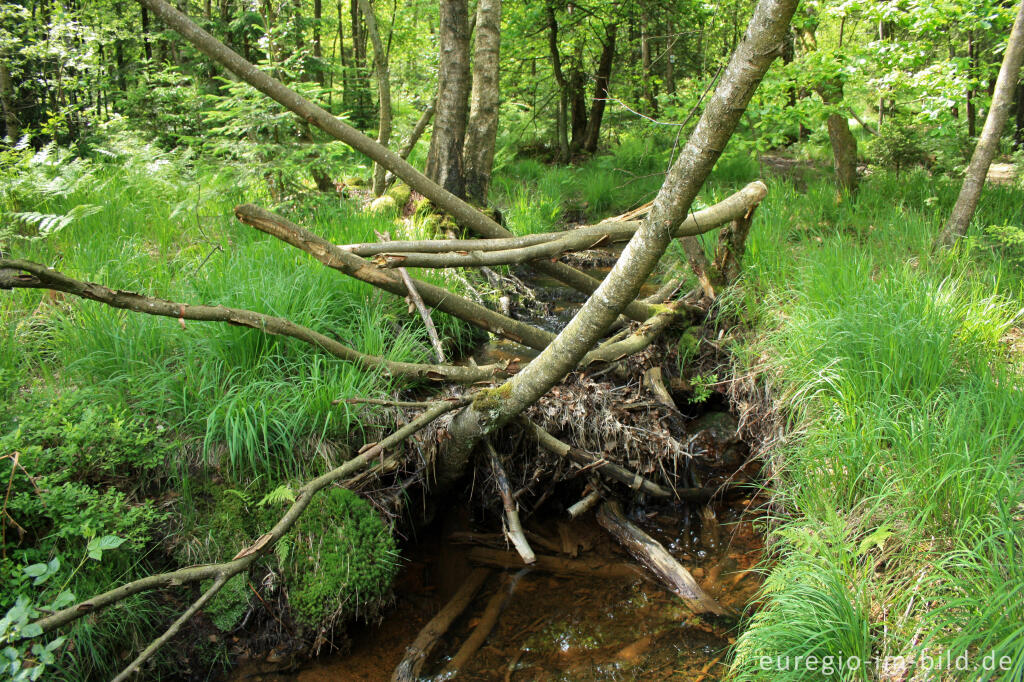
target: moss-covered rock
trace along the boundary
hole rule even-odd
[[[374,215],[395,214],[398,212],[398,205],[393,197],[388,195],[384,195],[373,200],[367,208],[367,212]]]
[[[297,525],[294,544],[284,571],[292,617],[302,627],[312,631],[331,627],[339,618],[356,616],[374,611],[388,593],[399,566],[395,542],[387,526],[368,503],[346,489],[333,488],[316,496]]]
[[[395,182],[389,190],[384,195],[393,198],[398,208],[403,209],[409,201],[411,197],[411,188],[403,182]]]

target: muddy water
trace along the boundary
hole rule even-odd
[[[521,577],[493,632],[458,677],[467,680],[718,680],[725,674],[723,656],[734,637],[735,619],[694,616],[681,601],[639,570],[636,577],[580,578],[529,570]],[[313,682],[332,680],[387,680],[420,629],[440,610],[471,570],[470,545],[465,530],[478,530],[463,514],[455,512],[407,552],[408,560],[396,584],[396,601],[379,624],[363,625],[351,631],[351,653],[322,657],[296,672],[273,672],[275,665],[249,665],[238,679]],[[741,611],[758,587],[758,576],[751,569],[761,557],[762,543],[754,527],[757,501],[744,497],[717,506],[713,529],[702,526],[680,508],[647,508],[630,512],[635,522],[668,547],[712,596],[731,609]],[[589,515],[574,522],[553,518],[526,524],[528,529],[545,540],[537,553],[603,561],[610,565],[636,564]],[[438,674],[479,621],[482,610],[496,589],[507,589],[507,578],[521,570],[512,552],[509,569],[495,569],[471,605],[442,640],[425,669],[423,680],[446,679]],[[567,552],[550,551],[561,545]]]

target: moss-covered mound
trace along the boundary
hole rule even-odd
[[[316,630],[329,627],[340,618],[349,618],[373,612],[388,593],[399,566],[395,542],[387,526],[368,503],[346,489],[333,488],[318,495],[298,523],[284,573],[288,592],[288,600],[294,620],[305,629]]]

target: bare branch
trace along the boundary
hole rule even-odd
[[[507,475],[502,467],[500,459],[489,438],[484,440],[500,497],[502,500],[508,526],[507,534],[525,564],[531,564],[536,561],[535,555],[523,531],[519,516],[516,502],[513,498]]]
[[[141,313],[178,319],[183,326],[185,320],[219,322],[256,329],[268,334],[291,337],[310,344],[344,360],[357,363],[366,367],[383,369],[392,375],[462,383],[473,383],[505,375],[505,369],[496,365],[473,367],[439,364],[423,364],[394,361],[356,351],[325,335],[286,319],[252,311],[221,306],[195,305],[169,301],[132,292],[111,289],[103,285],[74,279],[60,272],[29,261],[0,258],[0,269],[30,274],[13,275],[0,282],[0,288],[53,289],[120,309]]]
[[[308,253],[326,266],[404,298],[409,292],[400,277],[340,248],[284,218],[252,204],[243,204],[235,208],[235,215],[242,222],[279,239]],[[412,280],[424,301],[437,309],[454,316],[487,331],[536,349],[542,349],[554,338],[553,334],[498,313],[445,289],[420,280]]]

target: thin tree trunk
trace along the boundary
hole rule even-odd
[[[500,97],[499,89],[501,0],[479,0],[477,7],[471,101],[467,132],[464,147],[464,172],[465,192],[467,200],[479,206],[486,206],[489,186],[493,164],[498,125]]]
[[[390,87],[390,78],[386,55],[380,37],[374,13],[369,0],[358,0],[374,50],[374,69],[378,86],[379,112],[377,141],[382,147],[387,147],[390,140],[392,124],[392,117]],[[386,169],[378,163],[374,162],[372,189],[374,196],[381,196],[385,190],[385,181]]]
[[[442,0],[440,4],[439,39],[440,54],[438,79],[439,83],[433,132],[426,168],[426,175],[446,190],[461,198],[465,197],[463,169],[463,153],[466,134],[470,85],[468,0]]]
[[[1016,106],[1014,144],[1014,150],[1024,149],[1024,80],[1017,84],[1016,93]]]
[[[610,273],[564,329],[528,366],[498,388],[478,394],[480,398],[456,415],[449,428],[452,446],[443,462],[438,462],[437,483],[441,489],[451,486],[461,474],[477,441],[517,416],[563,378],[597,342],[627,304],[633,300],[669,245],[673,228],[684,220],[698,192],[727,143],[768,67],[782,52],[785,36],[798,0],[761,0],[755,9],[750,24],[689,140],[668,173],[648,216],[624,250]]]
[[[559,150],[559,161],[566,162],[569,158],[569,147],[567,118],[568,114],[568,100],[569,94],[566,80],[562,69],[558,41],[558,27],[554,8],[550,3],[547,8],[549,47],[553,74],[559,90],[559,102],[556,125],[557,131],[557,142]]]
[[[976,137],[977,131],[976,125],[977,113],[975,101],[975,90],[972,84],[968,89],[966,93],[966,114],[968,126],[968,136],[972,139]],[[977,47],[974,38],[974,31],[968,32],[968,53],[969,75],[972,79],[977,73]]]
[[[596,152],[600,137],[600,130],[603,116],[608,96],[608,87],[610,80],[615,51],[615,42],[617,27],[614,23],[606,26],[606,35],[595,79],[594,94],[583,147],[584,151],[591,153]]]
[[[657,103],[654,89],[652,81],[650,40],[649,35],[647,9],[645,3],[641,3],[639,16],[641,37],[641,51],[642,83],[644,98],[648,101],[648,105],[651,115],[657,115]]]
[[[949,246],[965,235],[970,222],[975,212],[990,165],[998,150],[1000,138],[1006,124],[1024,58],[1024,1],[1019,5],[1017,15],[1012,29],[999,73],[992,101],[983,130],[971,159],[959,196],[948,221],[938,240],[940,245]]]
[[[313,55],[317,60],[316,81],[322,86],[325,82],[325,74],[321,60],[323,55],[322,50],[321,28],[322,20],[322,0],[314,0],[313,9],[314,16],[313,27]]]
[[[147,9],[145,6],[141,6],[141,16],[142,34],[145,57],[147,61],[152,61],[153,57],[151,44],[149,38],[150,29],[149,24],[149,14]]]
[[[2,106],[5,128],[5,137],[13,146],[20,136],[20,124],[14,108],[14,94],[12,81],[6,61],[0,59],[0,102]]]
[[[833,112],[827,119],[827,126],[833,152],[835,172],[839,186],[845,190],[852,193],[857,190],[859,179],[857,171],[857,142],[850,129],[847,116]]]

